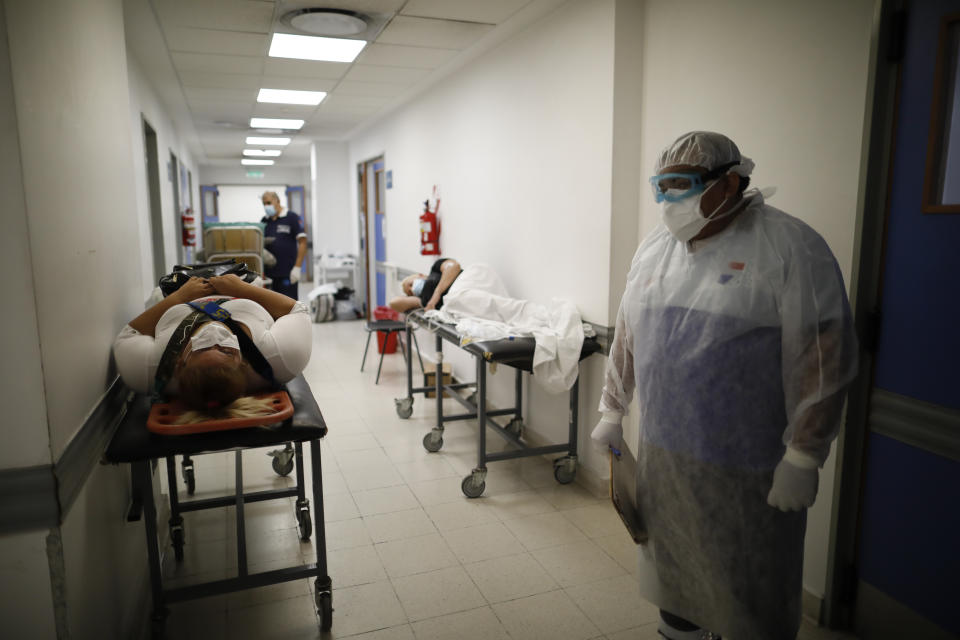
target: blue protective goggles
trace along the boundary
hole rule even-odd
[[[677,202],[704,192],[708,183],[723,175],[728,169],[740,163],[735,162],[726,164],[704,173],[689,172],[677,173],[664,173],[653,176],[649,179],[656,202]]]

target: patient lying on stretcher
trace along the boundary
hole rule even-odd
[[[245,282],[234,274],[206,279],[192,278],[180,288],[129,322],[114,341],[114,352],[120,375],[128,387],[144,393],[155,392],[175,399],[192,411],[184,414],[180,423],[256,415],[270,412],[270,405],[249,397],[289,381],[301,373],[309,360],[312,344],[310,319],[305,306],[284,295]],[[186,303],[200,304],[219,300],[219,306],[228,312],[238,335],[224,322],[216,321]]]
[[[401,289],[405,295],[396,297],[390,301],[389,306],[399,312],[406,312],[422,307],[428,310],[441,308],[443,303],[443,297],[458,278],[463,270],[458,262],[454,259],[440,258],[433,263],[429,274],[418,273],[407,277],[401,283]]]

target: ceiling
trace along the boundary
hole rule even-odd
[[[483,49],[525,21],[557,4],[538,0],[275,0],[126,0],[125,11],[128,44],[151,85],[185,134],[184,138],[200,164],[239,166],[246,135],[265,135],[247,127],[251,116],[298,118],[307,121],[277,161],[277,165],[302,166],[308,163],[310,140],[340,140],[414,96]],[[320,62],[267,57],[272,33],[300,33],[280,21],[291,10],[317,6],[347,10],[370,16],[370,29],[357,37],[369,42],[353,63]],[[259,88],[327,91],[319,107],[256,103]]]

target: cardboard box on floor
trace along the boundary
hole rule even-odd
[[[431,362],[424,362],[425,387],[434,387],[436,383],[435,378],[436,364]],[[442,365],[442,384],[451,384],[451,373],[452,371],[450,363],[444,362]],[[426,398],[436,398],[435,391],[426,391]],[[449,393],[445,391],[443,397],[449,397]]]

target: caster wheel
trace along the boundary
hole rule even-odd
[[[404,398],[395,400],[397,414],[402,419],[408,419],[412,414],[413,398]]]
[[[469,498],[476,498],[481,496],[485,489],[485,482],[482,480],[476,480],[473,475],[471,475],[464,478],[461,485],[462,492]]]
[[[294,461],[291,459],[284,463],[278,455],[272,459],[272,467],[277,474],[281,476],[286,476],[290,474],[294,466]]]
[[[188,495],[194,495],[195,493],[196,485],[194,471],[192,467],[183,469],[183,479],[186,486],[187,491]]]
[[[514,435],[518,438],[522,437],[524,426],[522,419],[514,418],[507,425],[505,429]]]
[[[316,593],[316,602],[318,614],[320,621],[320,627],[321,631],[330,631],[332,627],[332,594],[329,592]]]
[[[561,484],[568,484],[574,481],[576,474],[575,468],[571,470],[567,468],[564,464],[556,464],[554,470],[554,476],[557,482]]]
[[[435,437],[433,430],[423,438],[423,445],[426,450],[430,452],[437,452],[443,447],[443,440],[442,435],[436,435]]]
[[[467,396],[466,401],[474,405],[477,405],[477,392],[475,391],[473,392],[472,392]]]
[[[184,531],[182,527],[176,527],[171,529],[171,540],[175,555],[176,562],[182,562],[184,558],[184,548],[185,540]]]
[[[312,533],[312,522],[309,510],[309,508],[305,508],[298,511],[298,525],[301,541],[305,542],[310,540]]]

